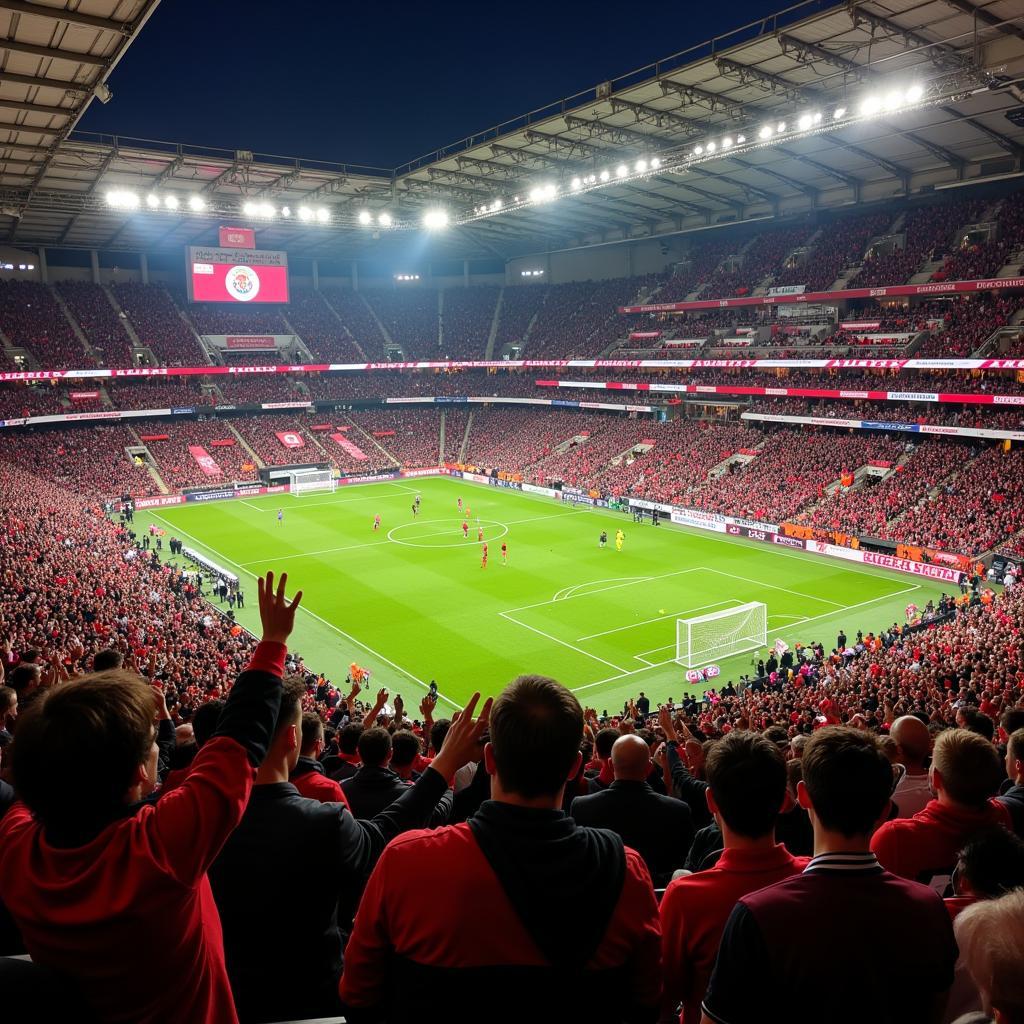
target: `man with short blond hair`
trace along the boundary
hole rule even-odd
[[[935,741],[929,778],[935,797],[915,817],[887,821],[874,835],[871,848],[883,866],[897,875],[933,885],[941,894],[949,885],[959,849],[976,833],[995,824],[1010,827],[1011,819],[1007,808],[994,799],[1005,774],[995,747],[980,735],[965,729],[952,729],[941,733]]]

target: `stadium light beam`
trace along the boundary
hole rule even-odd
[[[187,202],[190,210],[197,213],[204,211],[206,208],[206,203],[199,195],[192,195]]]
[[[422,221],[424,227],[429,230],[440,230],[446,228],[449,222],[449,215],[445,210],[438,208],[433,208],[425,211]]]

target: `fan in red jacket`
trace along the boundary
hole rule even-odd
[[[323,722],[316,713],[307,712],[302,715],[302,740],[299,758],[289,780],[302,796],[324,803],[341,803],[348,807],[348,801],[339,783],[327,777],[320,762],[320,757],[324,749],[324,737]]]
[[[272,572],[258,586],[263,639],[233,687],[214,734],[197,755],[189,773],[177,788],[155,802],[141,802],[155,786],[157,750],[154,741],[154,701],[149,687],[135,675],[113,669],[52,690],[21,720],[11,768],[20,801],[0,821],[0,896],[17,923],[34,961],[71,978],[100,1021],[139,1024],[230,1024],[237,1019],[225,968],[221,926],[205,871],[243,814],[256,772],[275,728],[287,640],[302,593],[287,604],[284,575],[275,593]],[[84,771],[68,772],[60,750],[74,750]]]
[[[871,847],[882,866],[897,875],[930,884],[942,894],[950,881],[959,851],[972,836],[993,825],[1013,827],[1007,809],[993,799],[1004,777],[1003,767],[995,747],[981,736],[966,729],[952,729],[940,734],[935,741],[930,772],[930,784],[936,797],[913,817],[888,821],[879,828],[872,838]]]

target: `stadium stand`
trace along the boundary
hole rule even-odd
[[[41,367],[57,369],[96,365],[96,358],[87,354],[77,337],[71,324],[47,287],[36,282],[15,280],[0,282],[0,328],[14,347],[24,347]]]
[[[103,289],[98,285],[83,282],[61,281],[56,286],[75,319],[89,340],[90,345],[98,354],[104,366],[133,366],[133,344],[121,320]]]
[[[379,361],[385,358],[385,339],[378,321],[374,316],[361,294],[348,289],[326,286],[320,290],[324,300],[329,304],[366,356],[372,360]]]
[[[311,289],[294,289],[288,311],[288,320],[318,361],[331,362],[363,362],[363,355],[320,293]]]
[[[442,349],[446,358],[457,359],[483,359],[492,325],[501,289],[490,284],[469,287],[445,289],[443,295],[442,334]],[[504,289],[506,295],[513,289]]]
[[[126,314],[142,344],[150,349],[163,366],[204,365],[210,361],[193,333],[180,314],[180,310],[166,289],[158,285],[145,285],[135,282],[122,282],[111,286],[121,310]]]
[[[429,287],[401,288],[368,290],[361,293],[387,334],[403,351],[407,359],[439,358],[441,354],[439,347],[439,298],[437,290]]]

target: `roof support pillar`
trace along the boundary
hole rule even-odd
[[[90,262],[92,283],[98,285],[100,284],[100,272],[98,255],[98,251],[94,249],[90,249]]]
[[[141,279],[142,284],[148,286],[150,282],[148,263],[148,257],[145,252],[141,252],[139,256],[139,263]]]
[[[38,268],[40,281],[44,284],[48,284],[48,269],[46,251],[45,247],[39,247],[38,252]]]

